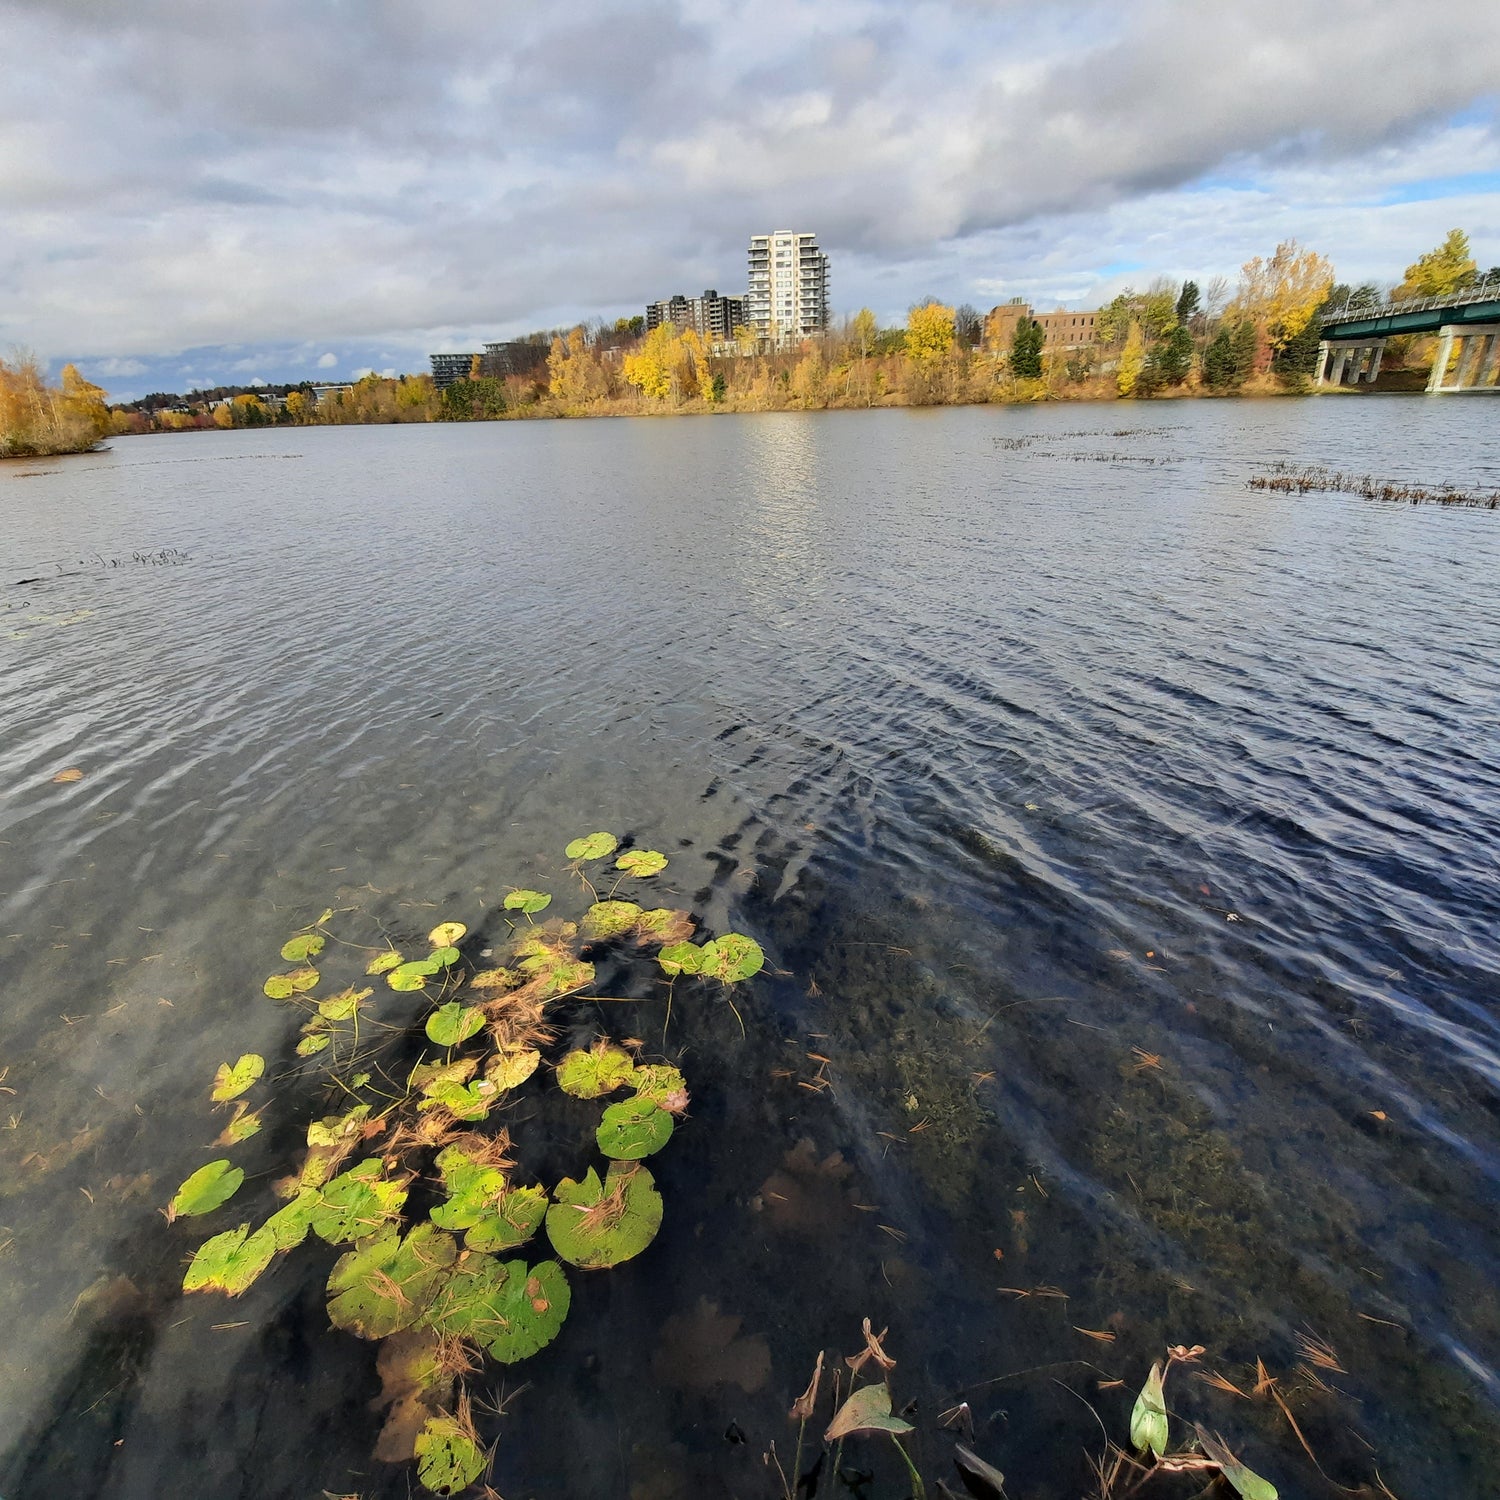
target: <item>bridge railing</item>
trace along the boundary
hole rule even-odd
[[[1408,313],[1463,306],[1500,298],[1500,274],[1491,271],[1473,285],[1448,295],[1402,299],[1398,301],[1372,304],[1354,304],[1347,302],[1339,307],[1322,312],[1318,318],[1321,324],[1361,321]]]

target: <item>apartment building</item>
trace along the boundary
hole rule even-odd
[[[746,325],[746,298],[721,295],[714,289],[706,289],[700,297],[686,297],[679,295],[646,305],[646,327],[648,331],[666,323],[685,329],[692,329],[705,338],[712,340],[726,340],[732,337],[735,329]]]
[[[441,353],[429,355],[434,386],[440,392],[456,381],[469,378],[475,361],[481,357],[476,353]]]
[[[751,237],[749,249],[749,285],[746,300],[747,323],[759,337],[780,345],[825,332],[829,324],[829,264],[827,255],[818,248],[814,233],[778,231]]]

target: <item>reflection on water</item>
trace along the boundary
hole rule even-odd
[[[937,1414],[967,1399],[977,1449],[1035,1497],[1083,1493],[1100,1427],[1124,1437],[1132,1390],[1167,1342],[1208,1346],[1200,1371],[1251,1393],[1261,1358],[1331,1480],[1412,1495],[1485,1496],[1500,1462],[1498,852],[1500,841],[1500,539],[1495,516],[1246,492],[1254,464],[1286,459],[1483,486],[1500,480],[1478,403],[1395,401],[1190,404],[1128,412],[969,411],[226,434],[126,440],[35,485],[0,467],[0,950],[5,962],[0,1155],[0,1491],[9,1496],[406,1494],[410,1471],[372,1463],[378,1384],[368,1346],[326,1329],[326,1258],[305,1248],[236,1304],[180,1297],[186,1237],[157,1212],[209,1146],[202,1080],[245,1050],[271,1061],[286,1131],[317,1102],[289,1072],[296,1024],[257,994],[269,953],[329,904],[356,927],[423,933],[436,906],[482,918],[511,887],[559,878],[559,836],[605,826],[670,852],[669,891],[715,928],[753,932],[773,960],[740,1005],[676,1006],[666,1049],[688,1072],[694,1108],[659,1161],[667,1221],[642,1259],[575,1288],[575,1313],[553,1346],[490,1391],[501,1494],[777,1495],[762,1454],[796,1442],[785,1415],[820,1347],[855,1354],[862,1316],[889,1327],[898,1401],[917,1401],[915,1448],[934,1479],[952,1447]],[[1289,1495],[1327,1491],[1276,1404],[1176,1370],[1173,1405],[1232,1438]],[[661,1042],[656,1001],[570,1012],[569,1038],[606,1028]],[[249,1212],[266,1202],[286,1143],[272,1128],[243,1147]],[[880,1497],[904,1492],[889,1455],[862,1446]],[[1068,461],[1091,449],[1171,458],[1158,466]],[[994,438],[1099,427],[1028,452]],[[78,566],[174,549],[176,566]]]

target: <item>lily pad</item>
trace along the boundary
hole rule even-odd
[[[466,1085],[449,1082],[438,1082],[426,1090],[427,1096],[417,1108],[422,1111],[440,1107],[446,1108],[459,1120],[473,1122],[484,1118],[497,1100],[500,1093],[495,1084],[487,1079],[481,1078]]]
[[[1152,1450],[1159,1459],[1165,1454],[1168,1444],[1169,1432],[1163,1385],[1163,1372],[1160,1362],[1155,1362],[1135,1402],[1130,1423],[1130,1441],[1138,1451]]]
[[[551,904],[552,898],[550,894],[524,889],[511,891],[504,899],[504,908],[510,910],[517,910],[529,915],[542,911]]]
[[[327,1030],[313,1032],[303,1037],[298,1043],[295,1050],[297,1056],[305,1058],[316,1055],[324,1050],[331,1044],[332,1036]]]
[[[363,1003],[374,991],[369,988],[356,990],[351,987],[336,995],[317,1002],[317,1010],[322,1017],[331,1021],[341,1021],[351,1019],[357,1012]]]
[[[232,1165],[228,1159],[220,1159],[205,1165],[190,1175],[181,1185],[169,1204],[166,1213],[169,1223],[180,1217],[203,1215],[216,1209],[232,1197],[244,1180],[244,1170]]]
[[[390,988],[399,992],[411,992],[423,988],[427,980],[437,974],[442,966],[429,959],[403,962],[387,974],[387,982]]]
[[[428,1017],[425,1028],[428,1038],[437,1045],[447,1047],[455,1046],[470,1038],[483,1028],[485,1021],[484,1012],[477,1007],[465,1008],[457,1002],[448,1002]]]
[[[259,1112],[249,1110],[244,1101],[238,1101],[235,1106],[233,1117],[213,1143],[217,1146],[232,1146],[252,1137],[262,1129],[262,1122]]]
[[[572,860],[594,860],[603,858],[615,852],[618,847],[618,839],[608,832],[598,832],[571,841],[565,848],[566,857]]]
[[[465,1247],[472,1251],[491,1252],[512,1249],[528,1241],[542,1224],[548,1207],[548,1196],[540,1186],[526,1186],[509,1191],[468,1229],[465,1238]]]
[[[495,968],[473,974],[469,981],[470,988],[484,990],[488,989],[501,990],[514,989],[520,982],[520,978],[514,971],[504,968]]]
[[[318,1188],[328,1181],[340,1163],[363,1139],[370,1106],[360,1104],[342,1115],[328,1116],[309,1124],[306,1133],[308,1151],[297,1181],[298,1188]]]
[[[507,1181],[504,1171],[498,1167],[474,1160],[457,1146],[449,1146],[437,1155],[435,1163],[442,1175],[448,1199],[432,1208],[430,1215],[433,1222],[444,1229],[465,1230],[476,1224],[499,1203],[506,1191]]]
[[[604,1156],[618,1160],[637,1160],[653,1154],[667,1144],[674,1130],[673,1116],[650,1101],[638,1096],[607,1106],[595,1136]]]
[[[570,1289],[560,1266],[554,1261],[545,1261],[529,1269],[523,1259],[502,1263],[493,1256],[473,1253],[442,1286],[425,1319],[442,1336],[459,1336],[481,1345],[500,1363],[513,1363],[531,1356],[555,1338],[570,1308]]]
[[[211,1097],[215,1102],[225,1102],[235,1098],[246,1091],[263,1075],[265,1068],[265,1059],[257,1054],[243,1054],[234,1065],[225,1063],[220,1065],[216,1072]]]
[[[465,924],[453,920],[436,925],[428,934],[429,943],[436,949],[455,945],[466,935],[468,930]]]
[[[705,977],[718,979],[725,983],[735,983],[756,974],[764,966],[764,954],[758,943],[743,934],[731,933],[703,945],[699,971]]]
[[[461,955],[458,948],[452,945],[435,949],[430,956],[429,961],[441,967],[452,967],[459,959]]]
[[[704,960],[704,950],[690,941],[683,940],[666,945],[659,952],[658,961],[662,969],[671,977],[680,973],[697,974],[702,971]]]
[[[619,1048],[601,1039],[588,1051],[576,1050],[566,1055],[557,1066],[557,1082],[564,1092],[582,1099],[592,1099],[611,1093],[630,1081],[635,1071],[631,1057]]]
[[[862,1386],[852,1394],[839,1410],[824,1435],[825,1444],[855,1434],[877,1432],[898,1436],[914,1430],[912,1424],[892,1414],[889,1387],[883,1383]]]
[[[387,950],[375,956],[368,964],[365,971],[368,976],[375,976],[385,973],[397,967],[403,962],[402,955],[394,950]]]
[[[183,1281],[184,1291],[218,1290],[233,1296],[241,1295],[268,1266],[276,1253],[276,1243],[264,1227],[251,1234],[248,1223],[212,1237],[199,1247],[185,1273]]]
[[[456,1495],[473,1483],[483,1471],[486,1462],[484,1453],[472,1436],[450,1415],[438,1415],[429,1419],[415,1440],[414,1451],[417,1460],[419,1481],[430,1491],[440,1496]]]
[[[408,1087],[429,1094],[435,1086],[446,1083],[464,1083],[473,1076],[479,1066],[479,1059],[473,1056],[445,1062],[430,1062],[413,1067]]]
[[[660,1228],[663,1206],[649,1170],[636,1163],[611,1162],[603,1185],[593,1167],[580,1182],[564,1178],[555,1189],[555,1201],[546,1216],[547,1233],[555,1250],[566,1261],[584,1268],[607,1268],[639,1255],[651,1242]]]
[[[279,952],[283,960],[293,963],[300,963],[321,953],[325,945],[325,938],[319,933],[306,933],[294,937],[286,942]]]
[[[263,992],[266,996],[275,1000],[285,1000],[290,998],[296,993],[289,977],[283,974],[269,976],[263,983]]]
[[[396,1225],[389,1225],[342,1256],[334,1266],[328,1281],[330,1322],[366,1339],[380,1339],[413,1325],[423,1314],[458,1254],[453,1238],[428,1224],[419,1224],[403,1237]]]
[[[368,1158],[330,1182],[321,1191],[318,1204],[311,1212],[310,1224],[313,1231],[330,1244],[345,1243],[367,1237],[398,1216],[407,1196],[407,1188],[403,1183],[390,1181],[382,1176],[382,1162],[377,1158]]]
[[[658,908],[643,911],[636,923],[636,941],[641,946],[676,943],[690,938],[695,926],[690,913],[684,910],[668,908]]]
[[[651,1064],[637,1067],[632,1082],[638,1097],[674,1114],[680,1113],[687,1107],[688,1097],[685,1078],[678,1068],[669,1064]]]
[[[605,941],[633,930],[643,910],[638,904],[626,901],[609,900],[593,904],[585,914],[580,927],[580,933],[585,942]]]
[[[316,986],[320,979],[319,971],[313,966],[303,966],[289,972],[285,977],[295,993],[303,993],[310,990]]]
[[[637,878],[644,878],[656,875],[668,865],[668,858],[656,850],[631,850],[620,856],[616,861],[616,867]]]
[[[275,1213],[261,1226],[261,1230],[272,1237],[277,1251],[289,1250],[302,1243],[310,1231],[312,1214],[321,1200],[316,1190],[302,1189],[293,1200]]]
[[[541,1053],[535,1049],[522,1049],[517,1051],[498,1053],[486,1067],[485,1076],[501,1091],[514,1088],[525,1082],[536,1070],[541,1060]]]

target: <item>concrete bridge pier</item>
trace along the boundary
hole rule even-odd
[[[1484,324],[1444,325],[1439,331],[1438,344],[1427,387],[1429,393],[1480,391],[1500,393],[1500,387],[1495,384],[1496,361],[1500,356],[1500,323]],[[1449,366],[1453,363],[1454,344],[1459,344],[1459,357],[1451,384],[1448,379]]]
[[[1378,377],[1385,347],[1385,339],[1372,340],[1324,340],[1320,343],[1315,382],[1317,386],[1371,383]]]

